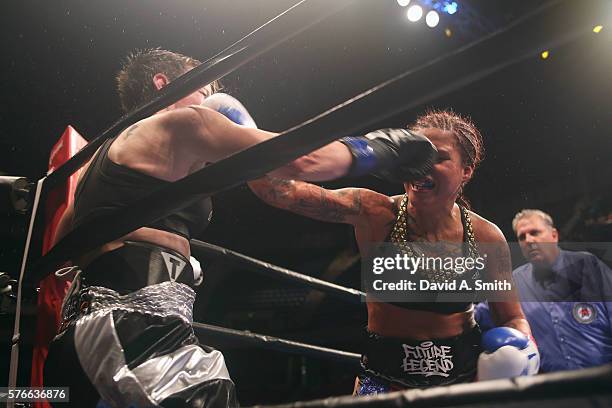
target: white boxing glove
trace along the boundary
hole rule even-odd
[[[205,99],[202,106],[212,109],[222,114],[235,123],[241,125],[252,128],[257,128],[257,125],[245,107],[236,98],[224,93],[215,93]]]
[[[535,341],[521,332],[515,329],[507,327],[497,327],[484,333],[482,340],[482,345],[484,352],[480,354],[478,361],[478,380],[481,381],[521,376],[536,375],[539,369],[540,357]]]

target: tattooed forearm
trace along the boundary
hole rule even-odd
[[[358,216],[362,210],[362,199],[360,189],[328,190],[312,184],[299,181],[267,178],[254,181],[249,183],[252,190],[263,200],[271,205],[291,211],[295,213],[326,222],[347,222],[349,217]]]
[[[360,191],[356,189],[348,191],[331,191],[312,185],[313,189],[305,194],[300,194],[294,202],[288,206],[289,210],[309,217],[324,221],[333,222],[342,222],[346,221],[348,216],[352,216],[359,215],[362,207]]]
[[[272,204],[276,203],[280,203],[288,198],[296,189],[295,182],[291,180],[280,179],[276,178],[269,178],[269,187],[263,190],[262,191],[263,195],[261,198],[268,202]]]

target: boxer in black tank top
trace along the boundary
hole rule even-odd
[[[44,386],[69,386],[71,405],[79,408],[94,406],[179,406],[221,408],[237,406],[235,389],[220,352],[198,343],[192,328],[192,307],[199,275],[191,266],[189,239],[208,224],[212,209],[210,199],[204,199],[72,260],[76,265],[69,270],[60,270],[56,275],[70,276],[73,282],[62,308],[63,323],[60,332],[51,345],[45,368]],[[190,94],[159,112],[134,124],[101,146],[82,174],[73,208],[69,206],[59,224],[56,241],[68,232],[72,226],[94,221],[101,215],[114,211],[150,194],[166,184],[183,178],[203,167],[277,135],[257,128],[243,105],[229,95],[217,93],[219,87],[216,81]],[[201,63],[196,59],[161,49],[147,49],[130,54],[116,78],[122,106],[127,114],[150,101],[168,83]],[[325,181],[348,175],[354,167],[354,157],[345,143],[333,142],[270,173],[279,176]],[[389,169],[402,164],[393,149],[407,149],[416,139],[405,131],[391,136],[384,134],[373,157],[376,165],[366,170]],[[434,151],[428,141],[422,139],[415,141],[430,162]]]

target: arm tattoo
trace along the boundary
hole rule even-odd
[[[314,190],[311,194],[297,197],[298,199],[292,204],[287,207],[290,211],[311,217],[319,220],[331,222],[346,222],[347,216],[358,215],[361,211],[362,206],[361,199],[361,195],[358,190],[346,191],[331,191],[318,187],[314,186],[319,192],[318,199]]]
[[[134,130],[138,128],[138,124],[135,124],[128,128],[128,129],[125,135],[126,138],[132,135]]]
[[[512,276],[512,263],[510,253],[506,243],[499,242],[492,244],[495,246],[491,249],[494,255],[494,260],[495,264],[491,268],[496,276],[491,278],[505,279]]]
[[[267,191],[267,195],[268,199],[276,203],[281,202],[281,200],[285,199],[293,193],[295,192],[296,188],[294,181],[274,178],[270,180],[270,187]]]
[[[264,189],[261,185],[257,188],[257,194],[266,202],[277,207],[285,209],[304,216],[327,222],[345,222],[349,216],[355,216],[360,214],[362,209],[362,198],[360,189],[349,189],[333,191],[308,183],[298,181],[269,178]]]

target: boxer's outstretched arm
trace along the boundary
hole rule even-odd
[[[370,190],[359,188],[347,188],[336,190],[330,190],[306,182],[266,177],[248,183],[252,191],[261,199],[268,204],[281,209],[287,210],[300,215],[326,222],[345,223],[360,227],[368,223],[374,215],[385,213],[389,216],[394,217],[394,201],[389,197]]]
[[[364,136],[343,138],[338,142],[333,142],[294,161],[272,173],[276,177],[315,181],[323,181],[345,176],[357,176],[367,174],[374,174],[389,180],[401,182],[420,178],[427,174],[432,168],[437,156],[437,151],[431,142],[424,136],[412,133],[404,129],[380,129]],[[218,101],[209,104],[219,111],[203,106],[194,106],[168,114],[173,120],[176,128],[183,126],[187,128],[184,133],[194,134],[193,152],[200,152],[200,160],[208,157],[208,161],[216,161],[252,145],[259,143],[277,135],[254,128],[254,122],[244,107],[233,98],[227,95],[217,97]],[[239,125],[248,123],[247,127]],[[245,118],[251,119],[242,123]],[[187,151],[180,157],[185,157]],[[180,129],[173,130],[180,133]]]
[[[348,149],[343,143],[336,141],[299,158],[292,162],[270,173],[270,176],[281,179],[313,181],[323,181],[336,179],[348,175],[352,164],[352,157]]]
[[[193,106],[194,107],[179,110],[167,114],[174,116],[169,118],[174,132],[193,135],[193,138],[187,138],[184,153],[194,155],[209,162],[214,162],[278,135],[275,133],[239,125],[234,123],[223,115],[205,107]],[[314,181],[321,181],[334,179],[348,174],[352,161],[351,153],[345,145],[339,142],[333,142],[280,168],[272,173],[276,176]]]

